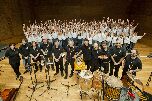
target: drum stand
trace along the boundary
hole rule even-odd
[[[69,91],[70,87],[76,86],[78,84],[71,85],[70,86],[68,81],[68,85],[66,85],[62,83],[61,84],[66,87],[67,87],[67,92],[66,90],[67,96],[69,95]]]
[[[86,91],[82,91],[81,89],[80,93],[81,99],[82,101],[82,95],[83,93],[86,97],[86,94],[91,100],[91,98],[87,92]]]
[[[44,87],[44,85],[43,85],[39,87],[37,87],[39,83],[40,84],[44,82],[39,82],[37,81],[37,77],[36,73],[34,73],[34,77],[35,81],[33,81],[32,74],[32,68],[35,68],[34,64],[35,66],[35,63],[33,63],[32,65],[31,63],[31,68],[32,66],[30,73],[32,83],[32,87],[28,86],[28,88],[32,90],[32,93],[30,97],[27,95],[26,95],[29,99],[29,101],[31,101],[34,93],[36,90],[42,87]],[[35,98],[34,97],[34,99],[35,99]],[[36,101],[37,101],[37,100],[36,99]]]
[[[39,95],[40,96],[41,96],[46,92],[48,92],[49,95],[49,92],[47,91],[52,90],[58,91],[56,90],[58,89],[50,88],[50,84],[54,82],[55,80],[56,82],[56,79],[52,80],[50,80],[50,73],[49,72],[50,68],[46,68],[45,70],[46,76],[46,80],[47,88],[44,92]],[[52,98],[52,97],[51,96],[51,98]]]

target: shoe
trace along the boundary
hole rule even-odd
[[[54,76],[55,76],[59,73],[55,73]]]
[[[67,76],[65,76],[64,79],[67,79]]]
[[[40,69],[40,72],[42,72],[42,69]]]
[[[70,76],[70,79],[73,75],[74,74],[70,74],[69,78]]]
[[[34,74],[35,73],[39,70],[34,70]]]
[[[26,70],[23,74],[25,74],[30,71]]]
[[[62,78],[64,75],[62,72],[61,74]]]
[[[56,69],[52,68],[53,71],[56,71],[54,70]]]

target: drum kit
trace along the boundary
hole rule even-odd
[[[91,71],[87,70],[81,70],[78,75],[79,76],[79,80],[80,96],[82,100],[83,94],[88,95],[91,100],[91,97],[89,96],[89,92],[94,91],[96,91],[98,95],[98,101],[105,100],[104,98],[106,97],[108,100],[106,101],[139,101],[139,99],[142,99],[142,101],[146,101],[146,97],[142,95],[142,91],[136,86],[132,83],[135,82],[140,85],[143,86],[143,83],[138,79],[133,77],[133,75],[129,73],[127,73],[127,77],[129,78],[129,81],[127,81],[128,85],[128,87],[125,87],[123,83],[123,81],[116,77],[112,76],[108,76],[108,75],[103,73],[102,71],[98,70],[93,73]]]

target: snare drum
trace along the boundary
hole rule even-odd
[[[80,78],[79,81],[80,89],[84,91],[89,91],[92,87],[93,73],[92,75],[91,71],[87,70],[82,70],[79,74]]]
[[[122,81],[117,78],[113,76],[109,76],[109,78],[107,78],[106,82],[105,93],[108,98],[108,99],[113,100],[118,100],[120,96],[121,90],[121,89],[123,86]]]
[[[94,72],[93,75],[93,88],[96,90],[101,90],[102,88],[102,77],[101,79],[102,75],[101,72],[98,70]]]

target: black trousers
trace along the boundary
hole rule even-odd
[[[19,71],[20,62],[15,63],[11,64],[10,64],[14,71],[17,77],[19,77],[20,74],[21,76],[21,73]]]
[[[130,70],[124,68],[122,74],[122,79],[126,74],[127,76],[127,72]],[[136,72],[135,72],[133,73],[131,74],[135,76],[136,76]]]
[[[92,60],[91,66],[90,70],[92,73],[97,70],[100,69],[99,60],[94,60],[96,59]]]
[[[55,62],[56,69],[56,73],[59,73],[59,68],[60,70],[62,75],[63,71],[63,61],[61,60],[58,61],[60,62]]]
[[[114,63],[111,63],[110,66],[110,72],[109,76],[113,75],[113,71],[115,68],[114,76],[117,77],[118,77],[119,67],[120,69],[121,64],[117,65],[114,65]]]
[[[70,63],[71,67],[71,74],[69,75],[73,75],[74,69],[74,60],[67,60],[65,63],[65,75],[68,76],[68,66]]]
[[[87,69],[88,71],[91,67],[91,60],[84,60],[85,64],[86,66],[87,64]]]
[[[109,63],[108,62],[106,63],[101,63],[101,67],[105,68],[104,69],[104,73],[107,74],[109,71]]]
[[[32,61],[36,63],[34,63],[35,69],[37,71],[39,66],[40,70],[42,70],[41,59],[40,58]],[[41,64],[37,65],[37,63],[38,62]]]

